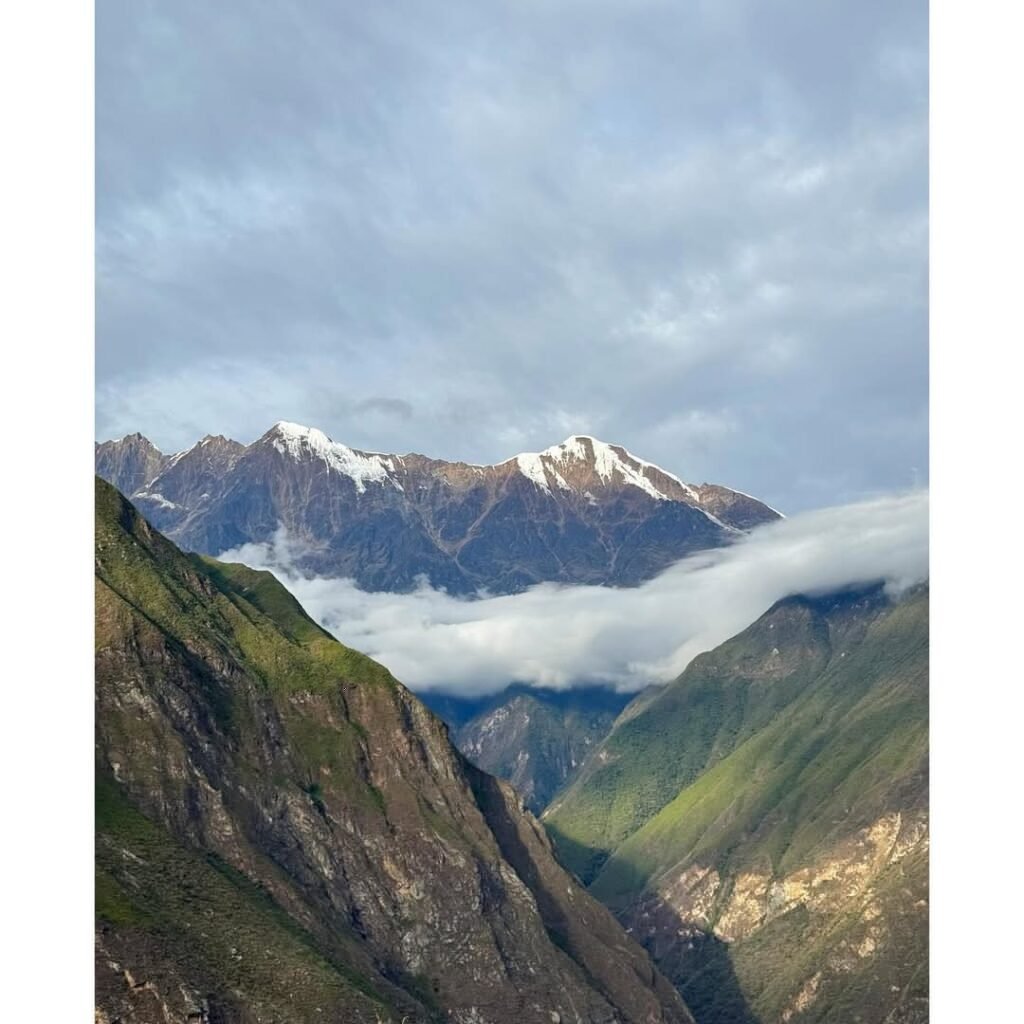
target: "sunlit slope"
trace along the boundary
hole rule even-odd
[[[627,708],[608,737],[588,759],[573,785],[553,802],[544,817],[563,858],[585,881],[593,878],[609,853],[671,801],[681,790],[771,720],[817,678],[829,661],[831,646],[829,628],[816,604],[802,598],[781,602],[737,636],[712,651],[698,656],[678,679],[651,698],[642,696],[636,708]]]
[[[633,793],[648,793],[656,803],[677,778],[685,780],[675,795],[636,829],[627,830],[644,813],[618,811],[630,797],[611,788],[610,813],[602,817],[595,796],[602,766],[581,781],[553,811],[551,822],[561,848],[580,857],[588,843],[599,850],[591,891],[614,909],[677,984],[700,1022],[925,1020],[927,1012],[927,891],[928,595],[924,588],[892,603],[879,591],[782,602],[741,635],[693,664],[680,680],[631,722],[631,748],[614,734],[606,746],[619,757],[617,779]]]

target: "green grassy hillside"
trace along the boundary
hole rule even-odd
[[[923,807],[926,793],[927,733],[927,598],[921,594],[875,617],[860,641],[837,653],[799,697],[685,788],[653,818],[618,846],[590,888],[608,904],[630,898],[651,879],[684,860],[728,864],[735,872],[766,864],[780,876],[807,862],[815,850],[856,829],[869,826],[887,811]]]
[[[826,664],[831,651],[828,631],[810,602],[795,600],[779,604],[745,631],[713,651],[698,656],[677,680],[662,690],[637,713],[628,708],[614,729],[583,767],[574,783],[551,804],[544,817],[562,858],[584,881],[591,881],[610,852],[672,800],[685,787],[759,729],[807,687]]]
[[[610,736],[593,767],[553,806],[548,825],[569,862],[591,872],[591,891],[616,911],[678,986],[701,1024],[762,1021],[926,1020],[927,1011],[927,908],[928,594],[923,588],[892,604],[879,590],[817,599],[798,598],[782,602],[742,634],[695,662],[674,685]]]
[[[98,1022],[201,1019],[243,1024],[337,1020],[362,1024],[482,1019],[502,1024],[544,1024],[571,1011],[585,1021],[685,1024],[690,1018],[680,998],[609,914],[557,865],[543,832],[501,784],[473,768],[450,744],[446,727],[380,665],[338,643],[313,622],[272,575],[181,553],[110,486],[96,481],[96,985]]]

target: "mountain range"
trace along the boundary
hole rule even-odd
[[[780,517],[778,512],[753,497],[718,484],[693,485],[613,444],[578,434],[540,453],[522,453],[494,466],[442,461],[417,454],[389,455],[354,450],[311,428],[280,421],[252,444],[244,445],[221,436],[208,436],[186,451],[166,456],[139,433],[95,446],[96,473],[127,495],[152,524],[185,549],[213,556],[244,544],[268,542],[283,527],[297,567],[305,573],[352,578],[365,590],[408,591],[423,578],[453,594],[512,593],[540,582],[629,586],[648,580],[688,553],[728,544],[745,531]]]
[[[114,488],[96,481],[96,1020],[104,1024],[129,1021],[304,1022],[510,1024],[686,1024],[693,1020],[679,995],[606,910],[557,864],[545,832],[508,785],[475,768],[451,746],[445,725],[381,666],[338,643],[313,622],[271,574],[183,553],[151,526]]]
[[[690,552],[722,545],[779,514],[751,497],[713,485],[692,486],[615,446],[585,436],[490,467],[358,452],[307,428],[279,423],[251,446],[213,436],[174,456],[164,456],[140,434],[96,446],[97,473],[131,492],[131,501],[97,481],[97,1019],[398,1021],[689,1022],[700,1024],[922,1024],[928,1019],[928,587],[890,594],[881,584],[785,598],[733,638],[694,659],[678,678],[630,697],[593,686],[563,692],[515,684],[489,697],[409,693],[382,667],[341,645],[314,623],[272,575],[209,556],[287,533],[287,548],[302,571],[353,577],[365,589],[408,590],[423,576],[457,594],[508,593],[542,581],[633,585]]]

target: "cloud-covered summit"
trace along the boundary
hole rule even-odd
[[[412,594],[366,593],[346,579],[305,578],[293,569],[299,551],[293,538],[280,530],[272,544],[252,544],[223,553],[220,558],[272,570],[316,619],[345,643],[372,655],[412,688],[476,694],[499,690],[512,681],[562,688],[599,683],[627,691],[674,678],[696,654],[712,648],[745,627],[779,599],[797,593],[814,593],[883,580],[898,590],[928,577],[928,494],[922,491],[806,513],[759,527],[730,546],[686,558],[650,582],[634,588],[542,584],[515,595],[464,601],[424,585]]]
[[[788,511],[906,487],[926,471],[927,7],[923,0],[857,3],[732,0],[680,5],[664,0],[494,4],[176,3],[169,6],[112,0],[97,8],[97,428],[100,438],[139,430],[170,451],[209,431],[248,440],[277,418],[317,423],[358,449],[428,451],[480,464],[575,432],[613,437],[663,465],[683,465],[694,478],[726,479]]]

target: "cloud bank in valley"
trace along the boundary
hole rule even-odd
[[[729,547],[685,558],[650,582],[633,589],[542,584],[519,594],[464,601],[424,584],[412,594],[365,593],[347,579],[305,578],[294,567],[297,542],[280,529],[271,543],[243,545],[218,557],[274,572],[316,620],[346,644],[370,654],[411,688],[482,695],[516,681],[561,689],[596,683],[627,691],[674,678],[695,657],[743,629],[779,599],[798,592],[813,593],[879,580],[898,590],[925,580],[928,574],[928,493],[916,492],[809,512],[759,528]]]

